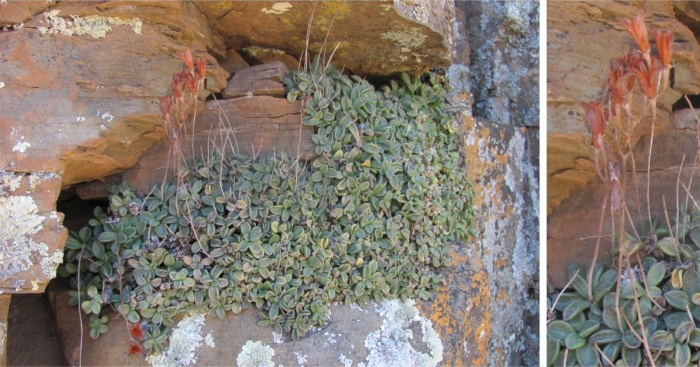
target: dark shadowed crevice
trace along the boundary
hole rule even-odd
[[[672,106],[672,110],[673,112],[684,109],[689,108],[690,108],[690,104],[689,106],[688,103],[685,98],[680,98],[679,100],[675,102]],[[689,95],[687,96],[691,103],[694,108],[700,108],[700,95]]]

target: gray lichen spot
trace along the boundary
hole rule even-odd
[[[435,331],[430,320],[420,315],[414,301],[410,299],[404,302],[394,299],[383,303],[378,311],[384,318],[381,328],[367,335],[365,342],[368,353],[366,363],[361,363],[357,366],[375,367],[398,366],[404,367],[417,366],[436,366],[443,358],[443,347],[440,337]],[[428,353],[419,352],[411,345],[410,341],[413,337],[413,333],[410,328],[413,323],[418,323],[421,329],[422,341],[427,347]]]
[[[204,321],[204,314],[196,314],[184,317],[177,325],[169,339],[169,345],[167,349],[161,353],[148,356],[146,359],[152,366],[165,367],[172,367],[187,366],[197,362],[196,353],[197,349],[201,346],[203,341],[213,348],[214,340],[209,333],[206,338],[202,338],[201,331]]]
[[[419,28],[411,28],[410,30],[404,31],[396,31],[386,32],[381,34],[381,38],[384,39],[397,42],[398,44],[402,46],[402,52],[409,52],[416,49],[421,46],[425,43],[428,37],[422,33]]]
[[[274,350],[269,346],[264,344],[260,341],[253,341],[249,340],[243,345],[241,353],[239,353],[236,360],[239,367],[274,367],[275,363],[271,360],[274,355]]]
[[[137,34],[141,34],[143,22],[138,18],[127,19],[116,17],[108,17],[93,15],[82,17],[71,15],[72,21],[59,17],[60,10],[52,10],[44,13],[44,20],[48,23],[48,27],[38,27],[37,30],[43,34],[61,34],[70,36],[87,34],[95,38],[104,38],[107,32],[112,31],[111,25],[127,25]]]
[[[63,261],[60,251],[50,256],[48,252],[49,248],[46,244],[35,242],[30,236],[40,231],[45,218],[38,214],[38,209],[32,197],[28,196],[0,196],[0,279],[6,280],[19,273],[27,270],[34,264],[35,258],[39,257],[42,270],[45,275],[51,277],[55,276],[56,267]],[[8,182],[14,182],[10,178]]]
[[[280,2],[273,4],[270,10],[265,7],[261,9],[262,12],[268,14],[278,14],[276,15],[282,14],[286,12],[293,7],[292,6],[289,2]]]

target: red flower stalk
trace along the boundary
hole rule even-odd
[[[581,103],[586,113],[589,127],[591,131],[593,138],[593,144],[594,148],[599,149],[603,147],[601,145],[602,141],[602,136],[605,131],[607,121],[605,120],[600,102],[595,102],[588,103],[584,102]]]
[[[171,109],[171,105],[169,100],[167,96],[159,96],[158,99],[159,99],[161,112],[163,113],[164,117],[169,116]]]
[[[181,99],[182,93],[183,92],[180,78],[178,75],[174,75],[172,81],[172,96],[174,101],[177,102],[177,100]]]
[[[621,174],[621,166],[620,161],[612,150],[608,144],[604,144],[605,151],[607,156],[609,160],[608,163],[609,171],[610,179],[609,177],[610,185],[610,200],[612,208],[616,211],[622,210],[622,195],[620,182],[619,177]]]
[[[178,56],[182,59],[190,73],[194,74],[194,66],[192,56],[190,50],[180,53],[178,53]]]
[[[671,62],[672,54],[673,36],[677,27],[677,24],[675,24],[669,28],[668,31],[664,32],[657,30],[654,31],[654,37],[657,48],[658,53],[660,62],[663,68],[668,68]]]
[[[140,324],[136,323],[131,325],[130,330],[131,335],[134,339],[138,340],[142,340],[144,335],[142,330]]]
[[[634,80],[628,77],[624,66],[624,62],[620,59],[612,59],[609,74],[608,83],[613,105],[617,106],[623,104],[625,100],[624,90],[620,84],[627,78],[626,85],[630,91],[634,81]]]
[[[130,343],[129,354],[133,356],[142,355],[144,354],[144,350],[142,346],[136,343],[132,342]]]
[[[653,58],[651,67],[645,60],[639,60],[635,65],[631,66],[631,70],[636,76],[639,83],[640,88],[645,95],[650,99],[654,99],[656,96],[656,87],[653,78],[656,70],[658,66],[658,60],[655,58]]]
[[[186,78],[184,79],[186,82],[186,83],[189,88],[191,94],[196,95],[197,93],[197,87],[195,78],[191,75],[188,74]]]
[[[206,60],[204,59],[198,59],[196,63],[197,65],[197,71],[199,80],[203,80],[205,78],[206,70]]]
[[[650,46],[648,37],[648,33],[644,21],[644,10],[637,15],[635,19],[621,19],[623,25],[632,36],[635,40],[639,47],[642,53],[646,54],[650,51]]]

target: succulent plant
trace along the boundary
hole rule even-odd
[[[303,123],[315,128],[314,140],[318,157],[297,168],[296,161],[284,155],[252,157],[214,153],[179,172],[177,181],[155,185],[148,196],[139,195],[125,183],[111,188],[110,206],[107,214],[97,207],[88,227],[70,235],[66,245],[66,262],[59,270],[62,275],[72,277],[71,300],[79,298],[84,311],[100,316],[103,304],[109,303],[130,322],[149,324],[143,344],[146,351],[159,351],[168,327],[176,316],[195,310],[222,318],[228,313],[255,306],[260,312],[260,325],[269,325],[298,339],[311,327],[325,324],[329,302],[351,303],[399,297],[432,298],[442,279],[434,268],[450,265],[446,244],[466,239],[471,230],[473,191],[461,170],[452,119],[444,107],[444,88],[439,84],[424,84],[417,78],[403,77],[403,87],[394,82],[378,91],[362,78],[345,76],[332,67],[316,73],[296,72],[284,79],[290,102],[300,97],[306,98]],[[103,332],[103,324],[95,322],[94,338]]]
[[[592,299],[588,298],[587,270],[575,264],[569,267],[571,289],[547,298],[551,312],[547,330],[547,365],[554,366],[623,365],[636,366],[649,364],[645,346],[655,356],[654,364],[686,366],[700,361],[700,328],[695,324],[700,318],[700,277],[698,259],[700,252],[700,244],[693,234],[700,220],[700,209],[695,206],[670,230],[656,229],[652,237],[645,240],[628,235],[628,258],[638,260],[618,273],[616,269],[607,269],[599,262],[593,270]],[[676,232],[678,237],[668,236]],[[687,212],[682,208],[681,213]]]

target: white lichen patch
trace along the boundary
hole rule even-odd
[[[353,365],[353,361],[345,356],[344,354],[340,354],[339,359],[340,363],[345,367],[350,367]]]
[[[127,25],[137,34],[141,34],[143,22],[138,18],[127,19],[116,17],[108,17],[93,15],[82,17],[71,15],[72,21],[59,17],[60,10],[53,9],[44,13],[44,18],[48,24],[48,27],[37,27],[38,31],[43,34],[61,34],[70,36],[87,34],[95,38],[104,38],[107,32],[112,31],[111,25]]]
[[[41,269],[45,276],[51,279],[56,277],[56,271],[58,267],[63,261],[63,253],[61,250],[57,250],[50,256],[43,256],[40,262]]]
[[[17,190],[21,184],[22,179],[23,175],[12,172],[6,171],[0,171],[0,195],[5,195],[13,192]]]
[[[284,342],[284,338],[283,334],[279,333],[273,331],[272,334],[273,338],[273,342],[276,344],[280,344]]]
[[[255,57],[262,53],[268,53],[276,55],[283,55],[286,53],[283,51],[278,49],[272,48],[265,48],[257,46],[252,46],[244,48],[242,50],[251,56]]]
[[[303,355],[301,352],[295,351],[294,354],[297,360],[297,364],[300,366],[304,366],[305,363],[307,363],[307,355]]]
[[[17,143],[13,148],[12,151],[20,151],[18,152],[23,153],[32,145],[24,140],[24,136],[21,136],[19,141]]]
[[[442,342],[432,326],[432,322],[421,315],[415,306],[415,302],[409,299],[405,303],[395,299],[384,302],[378,313],[384,317],[383,323],[380,329],[367,335],[365,343],[368,353],[365,366],[370,367],[376,367],[395,366],[399,367],[420,366],[435,366],[442,360],[443,348]],[[428,353],[419,352],[411,345],[410,340],[414,338],[410,326],[415,323],[419,323],[422,334],[422,341],[428,349]]]
[[[282,14],[286,12],[293,7],[292,6],[289,2],[279,2],[274,4],[271,8],[272,9],[268,9],[265,7],[261,9],[262,12],[268,14]]]
[[[114,118],[115,117],[108,112],[106,112],[100,115],[101,119],[106,120],[109,122],[113,122],[112,121]],[[99,112],[98,113],[99,115]]]
[[[381,38],[384,39],[396,42],[403,47],[402,48],[403,52],[408,52],[416,49],[423,45],[426,41],[428,37],[422,33],[419,28],[411,28],[410,30],[404,31],[396,31],[386,32],[381,34]]]
[[[236,358],[237,364],[240,367],[274,367],[275,363],[271,360],[274,355],[274,350],[269,346],[264,344],[260,341],[253,341],[249,340],[243,345],[242,350]]]
[[[4,82],[0,82],[0,89],[4,88],[5,87],[5,83]]]
[[[215,343],[212,335],[211,332],[205,336],[204,341],[209,347],[213,348],[215,347]]]
[[[4,197],[0,196],[0,279],[6,280],[19,273],[27,270],[34,264],[32,260],[38,256],[42,259],[41,264],[44,274],[55,274],[56,265],[54,261],[44,262],[43,259],[47,258],[49,249],[46,244],[35,242],[30,236],[40,231],[43,227],[44,217],[38,214],[38,209],[32,197],[28,196],[14,196]]]
[[[201,330],[204,323],[204,314],[197,314],[184,317],[177,325],[169,338],[169,347],[160,354],[152,354],[145,359],[153,366],[164,367],[175,367],[191,365],[197,361],[196,352],[204,340],[201,334]],[[213,345],[213,338],[211,342]]]

